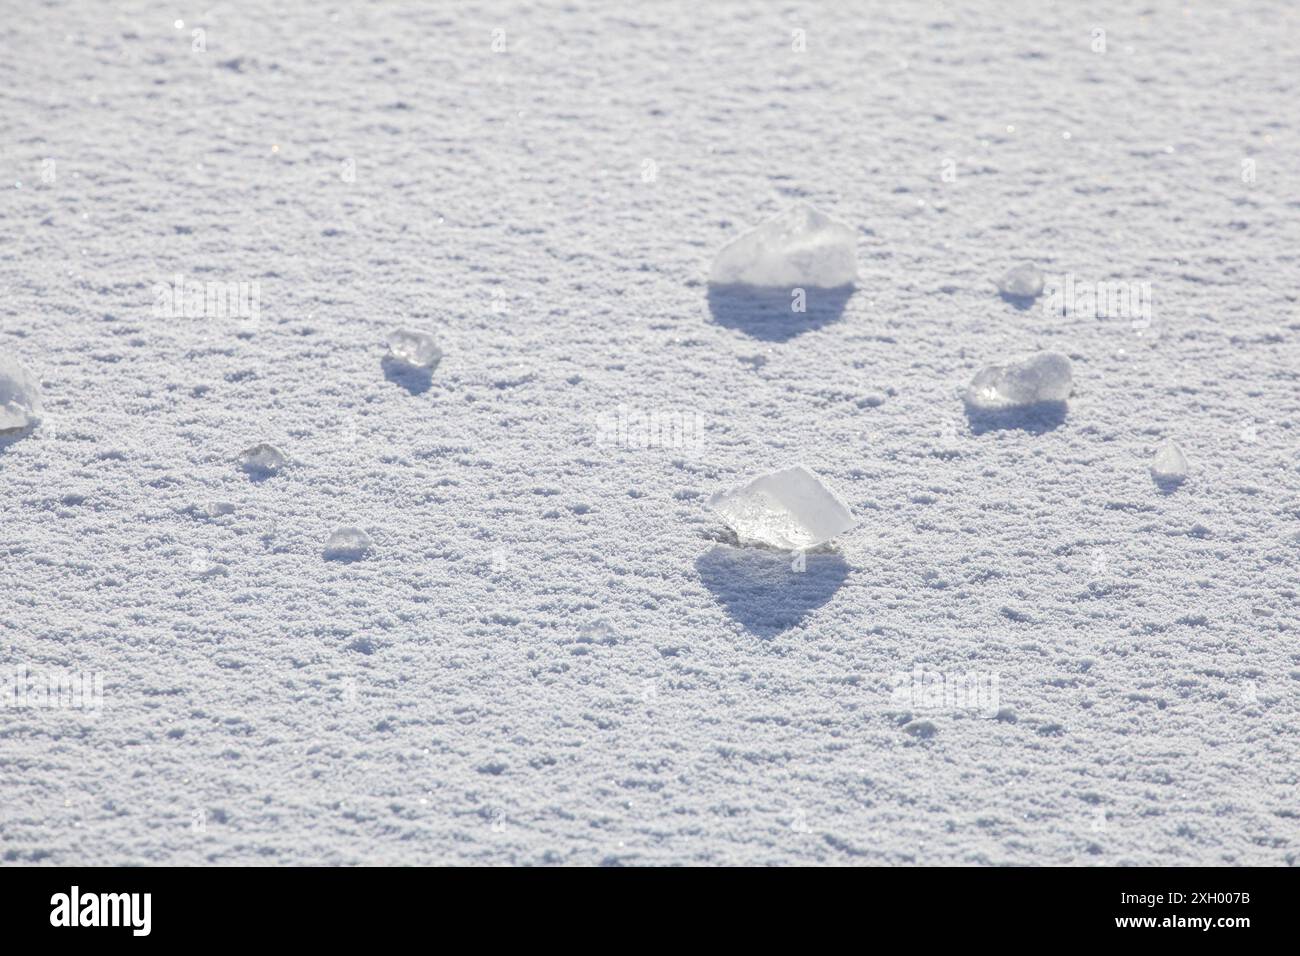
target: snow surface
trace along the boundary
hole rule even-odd
[[[18,356],[43,382],[46,422],[0,449],[0,651],[4,668],[103,675],[103,710],[20,707],[0,712],[0,860],[10,863],[440,863],[1291,864],[1300,859],[1298,370],[1300,11],[1290,2],[902,4],[312,4],[279,0],[194,8],[84,2],[8,3],[1,24],[0,354]],[[803,200],[858,231],[857,290],[768,317],[708,294],[712,257],[735,236]],[[733,547],[705,501],[715,491],[802,460],[841,495],[861,523],[796,572],[788,554]],[[1046,348],[1070,356],[1075,390],[1060,419],[982,425],[966,417],[959,389],[984,364]],[[988,280],[1024,260],[1083,282],[1151,282],[1152,325],[1007,303]],[[702,419],[699,442],[600,444],[593,420],[621,408]],[[184,282],[259,283],[253,315],[188,318],[167,313],[176,275]],[[427,328],[445,353],[433,375],[414,378],[384,364],[389,329]],[[899,684],[916,671],[999,678],[996,711]],[[1156,488],[1147,467],[1163,440],[1176,439],[1194,466],[1177,490]],[[362,561],[325,561],[321,543],[339,526],[360,527],[374,542]],[[259,482],[236,467],[238,451],[265,440],[294,466]]]

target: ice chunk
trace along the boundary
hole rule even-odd
[[[1064,402],[1069,396],[1072,386],[1071,364],[1065,355],[1048,351],[1006,363],[987,366],[977,373],[965,390],[963,397],[968,407],[980,411],[1001,411],[1047,403]]]
[[[34,427],[40,423],[43,413],[38,380],[15,358],[0,356],[0,434],[13,434]]]
[[[580,643],[612,645],[618,643],[618,632],[606,621],[602,619],[582,625],[578,632]]]
[[[387,338],[389,356],[395,361],[412,369],[424,371],[430,371],[437,366],[443,355],[432,335],[426,332],[407,328],[400,328],[391,332]]]
[[[710,277],[710,283],[724,285],[733,284],[769,288],[835,288],[852,284],[857,280],[856,235],[853,229],[832,219],[806,204],[798,204],[724,246],[715,258]]]
[[[241,469],[255,476],[269,476],[277,474],[287,465],[287,457],[275,447],[266,443],[260,443],[242,451],[239,457],[239,464]]]
[[[761,475],[743,486],[714,494],[707,503],[736,533],[742,544],[758,544],[780,549],[799,550],[815,547],[852,528],[856,523],[845,503],[822,483],[807,467],[799,465]]]
[[[359,560],[367,554],[372,546],[371,538],[358,527],[344,526],[337,529],[330,534],[324,546],[324,557],[328,560]]]
[[[1185,457],[1178,446],[1171,440],[1166,440],[1157,450],[1153,458],[1150,468],[1151,475],[1156,482],[1163,485],[1177,485],[1186,479],[1188,472],[1188,465]]]
[[[190,549],[189,571],[197,578],[204,579],[227,575],[228,570],[225,565],[209,561],[204,552],[197,549]]]
[[[999,290],[1006,297],[1032,299],[1040,295],[1044,287],[1044,273],[1033,263],[1024,263],[1011,269],[995,281]]]
[[[204,561],[200,561],[196,567],[192,562],[192,569],[195,576],[201,579],[209,579],[228,575],[228,569],[224,566],[218,563],[212,563]]]

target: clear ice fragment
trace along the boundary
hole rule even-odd
[[[1064,354],[1048,351],[1005,363],[986,366],[977,373],[963,393],[963,398],[969,408],[980,411],[1002,411],[1049,403],[1063,402],[1069,397],[1072,387],[1072,374],[1070,360]]]
[[[856,524],[846,504],[807,468],[799,465],[761,475],[743,486],[714,494],[707,503],[736,533],[741,544],[754,544],[788,550],[802,550],[815,547],[852,528]]]
[[[1188,465],[1185,457],[1178,446],[1171,440],[1166,440],[1158,448],[1153,458],[1150,468],[1151,476],[1157,483],[1167,485],[1180,483],[1187,478],[1188,470]]]
[[[1045,281],[1043,272],[1033,263],[1024,263],[1009,270],[995,282],[1001,294],[1009,297],[1029,299],[1035,298],[1042,293]]]
[[[337,529],[330,534],[324,546],[324,557],[328,560],[360,560],[370,551],[372,544],[370,537],[360,528],[345,526]]]
[[[17,433],[40,424],[43,413],[39,382],[20,362],[10,357],[0,356],[0,434]]]
[[[714,259],[709,282],[720,285],[735,284],[766,288],[837,288],[855,283],[857,279],[856,235],[853,229],[830,218],[809,205],[801,202],[724,246]]]
[[[412,369],[430,371],[438,365],[443,354],[430,333],[408,328],[400,328],[393,331],[388,335],[387,342],[390,358]]]
[[[269,476],[277,474],[287,465],[287,457],[275,447],[267,443],[260,443],[242,451],[239,457],[239,464],[241,469],[255,476]]]

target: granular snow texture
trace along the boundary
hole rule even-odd
[[[1293,864],[1299,860],[1300,317],[1299,10],[1292,2],[1006,3],[327,4],[271,1],[202,7],[10,1],[0,22],[0,347],[41,378],[47,421],[0,449],[0,664],[5,674],[102,676],[101,710],[11,700],[0,714],[0,858],[9,863],[178,864]],[[709,296],[707,273],[718,248],[799,201],[857,229],[860,281],[852,294],[773,317]],[[799,556],[733,546],[704,503],[712,492],[798,461],[825,478],[861,522],[829,550]],[[959,392],[982,365],[1047,348],[1070,356],[1075,393],[1057,417],[991,422],[967,418]],[[1023,261],[1082,282],[1150,283],[1151,323],[1005,300],[991,280]],[[257,316],[166,316],[158,290],[185,281],[256,284]],[[402,325],[432,331],[445,358],[423,379],[386,364],[386,335]],[[1162,490],[1147,469],[1166,438],[1186,452],[1189,480]],[[339,526],[360,527],[374,543],[362,560],[325,561],[323,542]],[[236,457],[258,441],[280,447],[291,463],[276,476],[249,476]],[[704,424],[698,440],[640,442],[649,415]],[[996,708],[961,696],[965,675],[996,683]],[[951,693],[915,692],[898,677],[920,669]]]

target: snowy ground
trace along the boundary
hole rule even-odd
[[[102,711],[12,705],[0,713],[0,860],[12,863],[443,863],[1292,864],[1300,860],[1300,574],[1300,181],[1300,15],[1292,3],[894,3],[416,4],[7,2],[0,23],[0,346],[43,380],[46,426],[0,449],[0,663],[6,673],[103,675]],[[706,276],[719,246],[800,199],[857,228],[862,281],[848,300],[776,329],[710,305]],[[802,460],[843,496],[862,523],[797,573],[788,554],[734,549],[703,502],[715,489]],[[973,428],[957,393],[981,364],[1038,347],[1069,354],[1076,382],[1067,417],[1036,428]],[[1154,321],[1052,315],[1001,300],[988,280],[1023,259],[1082,280],[1151,283]],[[198,281],[259,282],[261,319],[159,317],[153,288],[180,273]],[[699,447],[621,447],[596,428],[619,410],[701,415]],[[998,719],[966,706],[898,698],[895,673],[998,678]],[[384,333],[402,322],[433,330],[447,355],[427,387],[384,370]],[[1170,494],[1154,486],[1146,466],[1166,437],[1187,452],[1192,477]],[[283,475],[254,482],[234,464],[239,450],[265,440],[294,459]],[[324,561],[323,539],[341,524],[362,525],[376,542],[365,561]]]

